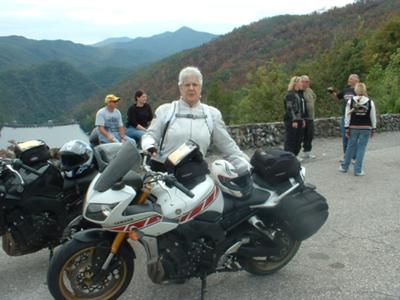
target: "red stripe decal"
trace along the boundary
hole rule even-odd
[[[137,221],[131,224],[127,225],[120,226],[111,228],[110,230],[112,231],[121,232],[128,232],[134,228],[140,229],[154,224],[159,222],[163,218],[159,215],[153,215],[151,217]]]
[[[148,223],[146,225],[148,226],[158,222],[161,218],[160,216],[154,216],[148,219]]]
[[[147,219],[143,219],[145,220],[141,220],[136,222],[131,225],[132,226],[133,226],[139,229],[143,227],[144,227],[144,226],[146,223]]]
[[[214,201],[215,200],[218,193],[218,189],[216,185],[211,193],[207,196],[207,198],[200,203],[200,204],[190,211],[184,215],[179,218],[179,223],[184,223],[194,218],[211,205]]]
[[[189,220],[190,219],[191,219],[198,215],[203,209],[203,204],[205,203],[200,203],[202,204],[198,206],[194,209],[192,211],[190,214]]]
[[[124,229],[128,226],[118,226],[120,227],[114,227],[110,229],[113,231],[127,231]]]

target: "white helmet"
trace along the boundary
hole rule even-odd
[[[73,140],[63,145],[59,151],[62,169],[66,171],[65,173],[66,177],[71,178],[81,175],[83,173],[91,167],[93,159],[93,151],[89,144],[81,140]]]
[[[235,159],[232,163],[226,160],[217,160],[212,163],[211,168],[211,174],[216,182],[223,192],[238,198],[242,198],[247,196],[251,194],[253,189],[253,183],[252,181],[248,163],[241,159]]]

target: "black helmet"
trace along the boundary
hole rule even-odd
[[[89,144],[83,141],[79,140],[75,140],[68,142],[62,146],[59,152],[60,156],[62,169],[66,171],[65,174],[67,177],[72,178],[80,175],[90,168],[92,164],[93,158],[93,151]]]

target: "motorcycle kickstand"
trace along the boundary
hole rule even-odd
[[[54,248],[50,246],[49,248],[48,248],[50,252],[49,257],[49,262],[51,260],[54,255]]]
[[[203,275],[200,277],[201,281],[201,298],[199,299],[204,300],[205,300],[205,295],[207,291],[206,286],[206,279],[207,275]]]

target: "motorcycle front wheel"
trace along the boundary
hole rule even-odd
[[[239,262],[243,269],[252,274],[257,275],[267,275],[272,274],[283,268],[286,264],[290,262],[297,252],[301,244],[301,241],[294,239],[291,234],[287,229],[287,227],[282,225],[282,223],[277,223],[273,225],[273,226],[276,231],[275,241],[279,244],[279,254],[271,256],[245,257],[240,257]],[[265,238],[260,238],[258,239],[251,239],[250,245],[256,246],[266,244]]]
[[[108,299],[117,299],[125,290],[129,284],[134,272],[134,256],[132,250],[124,242],[112,260],[106,274],[101,279],[94,283],[94,268],[93,264],[96,260],[95,254],[96,250],[96,242],[91,242],[85,243],[72,239],[65,244],[55,255],[50,262],[47,278],[48,288],[53,297],[58,300],[84,300],[89,299],[93,300]]]

